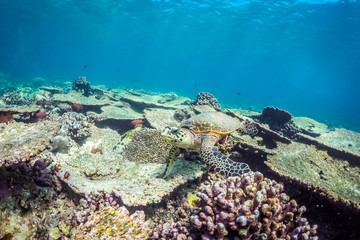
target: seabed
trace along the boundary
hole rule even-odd
[[[104,86],[90,86],[85,77],[78,77],[70,86],[40,86],[36,88],[22,87],[14,89],[0,89],[0,186],[0,239],[217,239],[357,239],[360,233],[360,133],[340,128],[334,128],[305,117],[294,117],[285,111],[270,107],[261,112],[251,111],[244,109],[222,109],[215,97],[208,93],[200,92],[194,100],[172,93],[162,94],[130,89],[109,89]],[[180,126],[183,120],[205,111],[221,111],[241,121],[244,127],[229,135],[226,143],[218,143],[217,147],[233,160],[247,163],[254,172],[241,177],[226,179],[207,167],[202,161],[198,150],[182,150],[180,156],[174,161],[170,174],[166,179],[159,177],[165,171],[168,153],[171,147],[159,133],[164,126]]]

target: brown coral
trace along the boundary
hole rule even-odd
[[[103,154],[103,152],[102,148],[97,148],[95,147],[91,149],[91,153],[94,154],[98,153]]]
[[[13,119],[13,114],[10,112],[0,112],[0,123],[7,123],[12,121]]]
[[[77,239],[121,239],[146,239],[150,232],[149,223],[145,219],[145,215],[143,211],[137,211],[131,215],[130,215],[128,210],[124,207],[116,208],[109,206],[107,206],[95,212],[89,216],[86,222],[80,225],[80,233],[77,237]]]

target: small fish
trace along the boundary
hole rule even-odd
[[[197,84],[194,84],[194,88],[197,88]]]
[[[84,68],[87,68],[87,65],[84,65]]]
[[[241,94],[241,92],[237,92],[236,94],[240,96]]]
[[[117,71],[118,72],[120,72],[119,68]]]
[[[68,87],[64,89],[64,93],[69,93],[71,89],[72,88]]]

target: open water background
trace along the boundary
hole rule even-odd
[[[360,131],[360,1],[316,0],[285,1],[205,0],[199,1],[181,0],[0,0],[0,72],[10,75],[18,81],[28,82],[35,77],[44,77],[50,83],[71,81],[78,76],[85,76],[93,84],[104,84],[110,87],[142,88],[150,91],[167,92],[171,91],[194,99],[199,91],[211,91],[223,106],[261,109],[266,106],[274,106],[288,111],[296,116],[307,116],[322,122]]]

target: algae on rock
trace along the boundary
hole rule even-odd
[[[308,182],[313,185],[326,190],[335,200],[339,198],[345,201],[349,201],[360,207],[360,168],[357,166],[350,166],[348,161],[330,156],[327,151],[319,150],[313,145],[307,145],[299,143],[285,144],[279,143],[279,148],[273,151],[276,153],[273,155],[268,155],[268,160],[266,163],[273,171],[291,178],[298,178]]]

